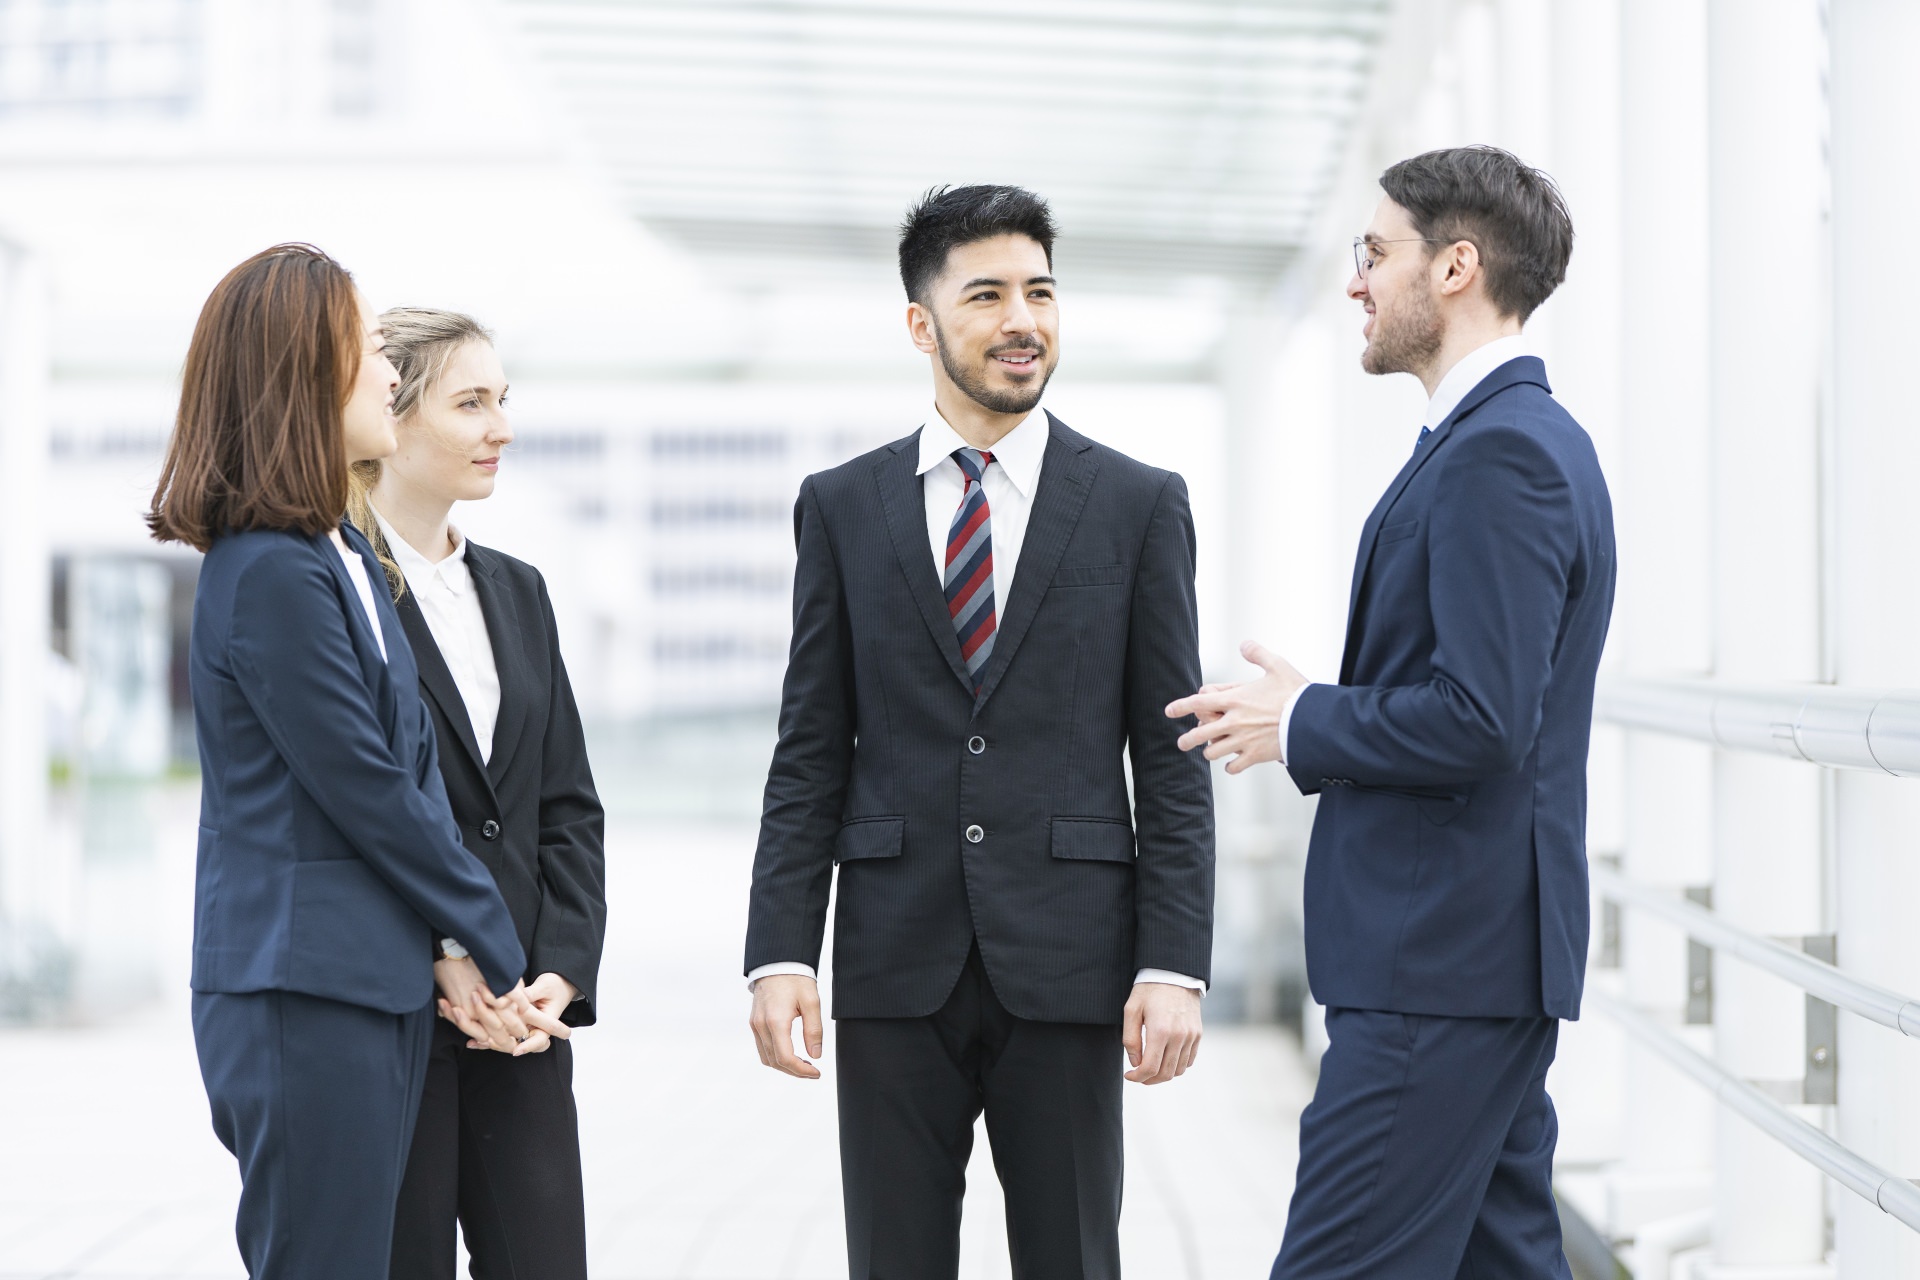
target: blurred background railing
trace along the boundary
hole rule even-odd
[[[220,273],[268,242],[308,238],[344,260],[374,303],[461,307],[497,329],[520,431],[495,499],[455,515],[463,529],[546,572],[629,878],[615,914],[700,943],[716,1009],[735,997],[731,955],[787,637],[791,499],[801,476],[915,428],[929,407],[924,366],[902,339],[891,227],[916,193],[937,182],[1018,181],[1052,197],[1062,222],[1063,362],[1047,404],[1079,429],[1188,477],[1200,522],[1202,642],[1211,677],[1234,677],[1238,640],[1255,635],[1321,678],[1337,672],[1354,536],[1419,425],[1419,387],[1358,371],[1358,310],[1340,294],[1386,163],[1432,146],[1492,141],[1550,170],[1566,189],[1579,236],[1568,282],[1529,327],[1561,399],[1595,436],[1614,491],[1621,539],[1621,587],[1593,761],[1590,843],[1636,892],[1699,902],[1744,936],[1828,945],[1840,971],[1893,992],[1920,992],[1920,799],[1903,688],[1920,687],[1920,595],[1904,551],[1920,463],[1906,364],[1920,344],[1920,272],[1899,228],[1920,199],[1920,83],[1903,61],[1920,42],[1920,6],[1890,0],[790,0],[13,0],[0,5],[0,434],[9,531],[0,541],[0,1012],[19,1028],[109,1028],[180,1002],[195,761],[182,668],[195,561],[147,542],[139,520],[159,461],[191,319]],[[1914,1233],[1815,1170],[1606,1017],[1568,1026],[1557,1071],[1563,1197],[1644,1278],[1920,1276]],[[1806,1093],[1806,993],[1694,939],[1669,915],[1597,902],[1593,990],[1894,1177],[1920,1176],[1919,1048],[1850,1014],[1834,1025],[1831,1102]],[[1208,1013],[1314,1061],[1319,1031],[1300,965],[1299,885],[1312,809],[1277,772],[1221,781],[1220,951]],[[1259,1175],[1244,1255],[1209,1254],[1188,1214],[1165,1274],[1238,1271],[1278,1238],[1286,1188]],[[1248,1074],[1209,1115],[1290,1132],[1291,1114]],[[685,885],[682,848],[719,887],[669,923],[648,915],[655,884]]]

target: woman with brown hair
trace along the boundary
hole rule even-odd
[[[424,1077],[436,984],[464,1025],[506,1051],[538,1030],[564,1037],[565,1025],[534,1008],[519,983],[525,957],[493,878],[462,846],[446,800],[411,652],[389,599],[371,586],[382,570],[365,539],[344,522],[350,464],[394,451],[391,397],[398,383],[375,322],[343,267],[309,245],[279,245],[242,262],[215,287],[199,317],[185,363],[180,409],[148,520],[153,536],[205,551],[194,607],[189,667],[203,779],[192,974],[194,1035],[217,1136],[239,1159],[242,1181],[236,1236],[255,1280],[380,1280],[387,1272],[394,1208]],[[435,961],[436,939],[459,939],[465,959]]]
[[[487,499],[513,432],[506,410],[507,378],[488,331],[470,316],[406,307],[385,312],[379,319],[400,383],[393,401],[399,447],[385,460],[357,462],[350,511],[385,566],[398,614],[418,661],[422,693],[439,740],[439,764],[460,834],[499,884],[527,953],[526,990],[535,1006],[578,1028],[595,1021],[595,985],[605,931],[604,822],[545,584],[534,566],[466,539],[449,521],[454,502]],[[486,1047],[449,1021],[434,1033],[423,1098],[395,1217],[391,1280],[455,1280],[457,1220],[479,1277],[539,1275],[540,1280],[586,1280],[582,1176],[570,1046],[535,1032],[515,1057],[461,1050]]]

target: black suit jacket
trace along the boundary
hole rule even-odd
[[[1209,764],[1179,750],[1165,704],[1199,686],[1192,521],[1183,480],[1092,442],[1050,417],[1050,437],[1010,598],[996,599],[1000,628],[979,699],[974,699],[928,543],[917,434],[806,480],[797,501],[794,630],[777,746],[768,780],[751,896],[745,968],[789,960],[818,965],[834,864],[839,864],[833,1011],[836,1017],[914,1017],[936,1012],[952,990],[975,938],[998,997],[1016,1017],[1057,1022],[1117,1023],[1140,966],[1209,976],[1215,858]]]
[[[468,541],[466,557],[490,638],[502,691],[489,762],[483,766],[469,715],[411,589],[397,602],[399,616],[417,658],[422,691],[440,743],[439,766],[464,845],[491,870],[512,915],[527,961],[526,978],[552,971],[567,979],[582,994],[562,1019],[575,1026],[594,1022],[597,972],[605,936],[604,817],[591,774],[580,717],[560,651],[554,617],[541,574],[525,562]]]

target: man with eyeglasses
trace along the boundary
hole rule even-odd
[[[1420,1280],[1569,1277],[1550,1180],[1558,1124],[1545,1085],[1560,1020],[1578,1017],[1589,928],[1585,848],[1585,776],[1596,672],[1610,616],[1616,566],[1610,500],[1591,439],[1551,396],[1543,362],[1528,352],[1522,325],[1563,279],[1574,236],[1564,203],[1549,177],[1492,147],[1432,151],[1389,168],[1346,291],[1365,311],[1363,368],[1371,374],[1414,373],[1431,397],[1412,453],[1364,525],[1353,578],[1346,645],[1338,684],[1313,682],[1255,643],[1242,651],[1266,673],[1240,686],[1211,686],[1167,709],[1202,722],[1180,739],[1238,773],[1261,761],[1279,760],[1303,792],[1321,795],[1306,872],[1305,931],[1311,990],[1327,1010],[1328,1043],[1314,1100],[1302,1117],[1297,1184],[1273,1280]]]

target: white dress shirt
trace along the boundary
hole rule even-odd
[[[1051,431],[1045,409],[1037,407],[988,451],[993,458],[980,479],[990,510],[995,610],[1004,617]],[[951,454],[968,445],[936,410],[921,429],[917,470],[922,479],[930,549],[938,578],[944,579],[948,534],[966,489],[966,477]],[[1207,984],[1196,978],[1163,970],[1141,969],[1135,981],[1174,984],[1205,993]],[[753,969],[747,977],[749,987],[761,977],[783,974],[817,977],[814,967],[798,962],[776,962]]]
[[[448,528],[455,550],[436,563],[408,544],[377,510],[373,513],[394,559],[414,596],[465,706],[483,764],[490,760],[493,734],[500,703],[500,684],[492,644],[466,558],[466,543],[456,529]]]
[[[365,562],[356,550],[344,542],[344,538],[333,545],[341,557],[365,611],[368,622],[380,651],[383,661],[388,657],[370,577]]]
[[[1498,368],[1513,359],[1533,354],[1524,334],[1499,337],[1466,354],[1446,373],[1430,398],[1422,423],[1423,429],[1435,430],[1450,417],[1468,394]],[[1280,764],[1287,764],[1290,726],[1295,708],[1301,696],[1312,682],[1294,691],[1283,707],[1278,729],[1280,744]]]

